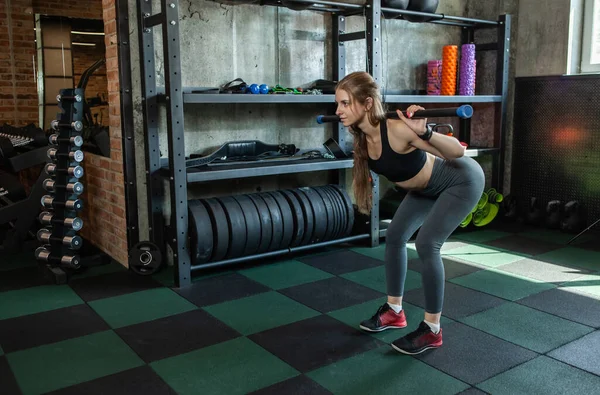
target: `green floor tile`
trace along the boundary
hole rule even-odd
[[[197,308],[197,307],[168,288],[157,288],[155,289],[147,290],[90,302],[89,305],[113,328],[118,328],[153,320],[189,311]]]
[[[494,248],[475,245],[470,245],[461,247],[442,252],[442,255],[476,263],[489,267],[496,267],[523,259],[529,255],[527,255],[512,253],[502,250]]]
[[[502,238],[511,235],[511,233],[494,230],[479,230],[471,232],[457,233],[453,236],[457,239],[477,243],[482,243]]]
[[[306,319],[320,315],[320,313],[293,300],[279,293],[273,291],[205,307],[203,308],[209,313],[244,335],[248,335],[275,327]]]
[[[480,291],[509,300],[516,300],[556,287],[556,285],[539,281],[499,270],[488,269],[483,270],[464,276],[451,279],[449,281],[456,284]]]
[[[24,394],[39,394],[91,380],[143,365],[143,361],[111,330],[12,353],[6,355],[16,379]]]
[[[239,273],[253,280],[273,289],[281,289],[303,284],[333,277],[333,275],[298,261],[293,260],[289,260],[273,264],[242,270]]]
[[[375,314],[377,310],[387,299],[379,299],[366,302],[361,304],[330,312],[328,315],[354,328],[359,329],[359,325],[361,321],[368,319]],[[407,320],[407,327],[400,329],[390,329],[377,333],[371,333],[363,332],[367,335],[369,335],[389,344],[395,340],[417,329],[424,316],[424,309],[404,302],[403,307]],[[454,321],[449,318],[442,316],[441,323],[442,326]]]
[[[588,269],[594,271],[600,271],[600,252],[577,248],[575,247],[566,247],[535,256],[535,259],[557,264],[573,267],[578,267]]]
[[[399,353],[387,346],[376,349],[315,370],[306,375],[330,391],[335,394],[375,394],[379,395],[394,394],[434,394],[438,395],[447,394],[455,394],[468,388],[470,386],[416,359]]]
[[[517,233],[521,236],[526,237],[537,240],[553,243],[566,245],[568,241],[572,239],[576,235],[561,232],[556,230],[552,230],[540,228],[538,229],[534,229],[521,232]],[[583,234],[577,239],[572,243],[576,244],[585,242],[590,240],[591,234]]]
[[[373,268],[365,269],[340,275],[341,277],[378,291],[387,294],[385,265]],[[411,270],[407,270],[407,274],[405,284],[405,291],[408,291],[422,287],[421,274]]]
[[[579,338],[594,330],[589,327],[515,303],[506,303],[495,308],[464,318],[462,322],[510,342],[540,353],[545,353],[569,342]]]
[[[600,299],[600,274],[588,274],[590,275],[585,275],[572,281],[566,282],[560,285],[560,288],[569,291],[573,291],[580,294],[584,294],[592,296],[596,299]]]
[[[350,250],[370,257],[376,259],[383,261],[385,260],[385,244],[380,244],[379,246],[371,248],[369,247],[363,247],[351,248]],[[414,248],[414,242],[411,247],[410,243],[407,247],[407,253],[408,259],[413,259],[418,258],[418,254]]]
[[[227,395],[245,394],[298,375],[297,371],[276,357],[246,338],[239,338],[205,348],[155,362],[150,365],[178,394]]]
[[[591,374],[545,356],[541,356],[516,367],[477,385],[478,388],[495,395],[534,394],[555,395],[572,394],[597,394],[600,387],[600,377]]]
[[[71,306],[82,304],[83,300],[67,285],[48,285],[44,286],[34,287],[18,290],[4,292],[0,293],[0,320],[48,311]]]

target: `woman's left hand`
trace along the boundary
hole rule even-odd
[[[404,116],[401,110],[396,110],[400,119],[412,130],[418,135],[423,135],[426,131],[426,126],[427,120],[426,118],[414,119],[410,119],[416,111],[420,110],[424,110],[424,108],[420,106],[416,105],[410,105],[406,111],[408,117]]]

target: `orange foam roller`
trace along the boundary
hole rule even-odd
[[[458,46],[454,45],[448,45],[443,47],[442,62],[442,69],[441,92],[442,95],[456,95],[457,79],[458,55]]]

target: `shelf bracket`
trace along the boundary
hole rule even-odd
[[[144,28],[149,28],[160,25],[163,23],[164,19],[163,13],[162,12],[149,16],[145,16],[143,20]]]
[[[359,31],[361,32],[347,33],[343,33],[339,34],[339,38],[338,40],[340,43],[348,41],[360,40],[366,38],[366,32],[364,31]]]

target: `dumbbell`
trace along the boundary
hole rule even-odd
[[[57,189],[66,189],[67,192],[79,195],[84,192],[84,185],[80,182],[68,183],[64,185],[57,184],[54,180],[50,179],[45,179],[43,182],[43,186],[46,191],[51,192],[56,192]]]
[[[55,256],[51,255],[51,252],[45,247],[38,247],[35,252],[35,257],[39,260],[51,263],[56,263],[73,269],[77,269],[80,267],[81,263],[80,257],[77,255],[64,255],[60,257]]]
[[[58,201],[51,195],[44,195],[41,199],[41,205],[45,208],[49,209],[64,208],[68,210],[79,211],[83,209],[83,201],[80,199],[67,200],[66,202]]]
[[[40,242],[48,244],[52,241],[59,242],[65,246],[71,249],[78,249],[82,247],[83,239],[78,235],[59,237],[52,236],[52,232],[47,229],[40,229],[37,233],[37,237]]]
[[[58,173],[66,173],[70,176],[78,179],[84,176],[84,168],[80,166],[71,166],[66,169],[58,169],[57,165],[53,163],[47,163],[45,167],[46,173],[51,176],[55,176]]]
[[[80,162],[82,162],[84,158],[84,154],[82,150],[71,151],[68,153],[58,153],[58,150],[55,148],[52,148],[48,149],[47,154],[48,158],[52,160],[56,160],[59,157],[64,156],[68,156],[71,161]]]
[[[53,130],[57,130],[62,127],[63,128],[71,128],[79,132],[83,130],[83,123],[80,121],[76,121],[69,123],[71,124],[65,123],[61,124],[58,120],[53,120],[51,123],[51,127]]]
[[[74,231],[78,231],[82,229],[83,225],[83,220],[78,217],[60,219],[62,218],[54,218],[54,214],[46,211],[39,214],[39,220],[42,225],[55,225],[53,224],[61,225],[74,230]]]
[[[76,147],[80,147],[82,146],[84,141],[82,136],[74,136],[67,138],[63,138],[59,137],[59,134],[53,134],[49,136],[49,141],[51,145],[57,145],[61,142],[66,142]]]

